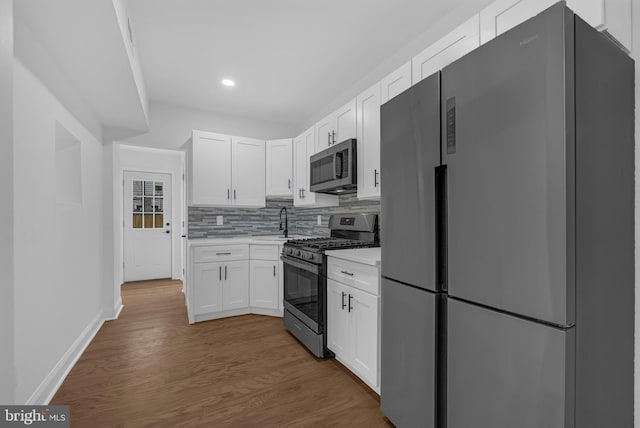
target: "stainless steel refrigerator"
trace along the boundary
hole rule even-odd
[[[576,16],[561,2],[477,49],[381,106],[381,187],[382,304],[381,405],[384,414],[398,427],[625,427],[633,426],[634,259],[634,63],[611,41]]]

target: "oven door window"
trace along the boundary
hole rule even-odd
[[[284,267],[285,271],[284,286],[284,298],[289,304],[316,323],[319,321],[319,298],[318,294],[319,288],[319,275],[314,273],[289,264],[285,260]]]

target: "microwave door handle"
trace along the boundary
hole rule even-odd
[[[333,158],[334,164],[333,162],[334,170],[334,177],[337,179],[342,178],[343,164],[344,160],[343,159],[343,154],[341,153],[336,153]],[[338,165],[337,158],[339,158],[339,168],[338,170]]]

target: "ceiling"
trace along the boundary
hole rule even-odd
[[[130,13],[134,27],[135,38],[149,99],[155,101],[252,119],[297,126],[319,112],[365,76],[413,40],[438,24],[445,17],[461,23],[492,0],[332,0],[314,1],[292,0],[130,0]],[[220,83],[224,77],[236,80],[236,87],[226,88]]]

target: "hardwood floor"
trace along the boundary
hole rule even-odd
[[[50,404],[71,405],[71,427],[136,427],[143,426],[166,427],[252,427],[355,426],[378,427],[392,426],[379,410],[379,397],[334,359],[318,360],[284,329],[281,318],[253,315],[247,315],[189,325],[180,281],[162,280],[124,284],[122,290],[124,307],[119,319],[105,323],[63,383]]]

